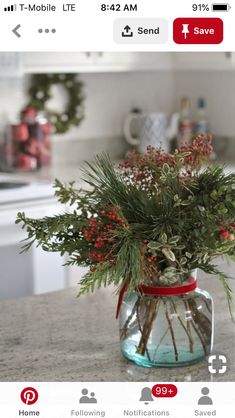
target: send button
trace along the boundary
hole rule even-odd
[[[129,19],[125,18],[121,18],[114,21],[114,42],[121,44],[165,44],[168,40],[168,20],[161,18],[131,18]]]

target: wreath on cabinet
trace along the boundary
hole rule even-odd
[[[32,107],[39,111],[43,111],[51,123],[55,133],[60,134],[64,134],[73,126],[79,126],[84,118],[84,107],[83,84],[80,80],[78,74],[36,74],[31,76],[30,84],[28,90],[29,101],[27,106]],[[67,94],[68,99],[62,112],[49,109],[47,106],[48,101],[53,97],[52,91],[52,86],[62,86]]]

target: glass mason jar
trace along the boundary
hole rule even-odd
[[[189,365],[198,362],[211,353],[213,342],[213,323],[214,319],[212,298],[207,292],[196,288],[196,280],[192,278],[185,285],[166,287],[150,287],[142,286],[141,291],[137,291],[126,295],[123,299],[120,310],[120,329],[121,351],[125,357],[140,366],[149,367],[177,367]]]

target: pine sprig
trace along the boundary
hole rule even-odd
[[[83,180],[96,191],[96,199],[104,206],[109,203],[122,206],[122,211],[126,217],[131,218],[135,221],[141,220],[146,218],[146,212],[152,201],[146,197],[146,193],[133,186],[128,186],[114,168],[109,156],[105,152],[95,159],[94,163],[86,163],[87,167],[83,169]]]

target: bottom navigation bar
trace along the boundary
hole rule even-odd
[[[58,418],[81,417],[89,416],[113,418],[132,417],[160,417],[187,418],[205,416],[215,416],[219,418],[232,417],[235,404],[235,383],[174,383],[156,383],[152,382],[130,383],[124,382],[94,383],[90,382],[78,383],[37,383],[0,383],[0,416],[5,418],[22,417]]]

